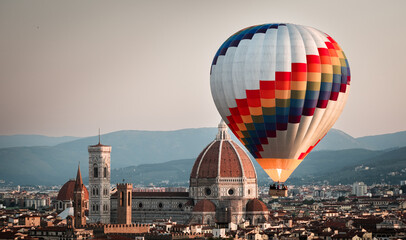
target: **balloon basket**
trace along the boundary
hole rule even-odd
[[[271,185],[269,189],[269,195],[275,197],[287,197],[288,195],[288,190],[286,186],[281,187],[279,186]]]

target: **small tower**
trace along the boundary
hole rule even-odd
[[[89,216],[90,222],[94,223],[99,222],[107,224],[110,223],[110,160],[111,146],[103,145],[100,142],[100,132],[99,134],[99,143],[88,147],[89,157],[89,190],[90,194],[89,201],[90,204],[89,209]]]
[[[86,225],[85,206],[85,192],[83,183],[80,170],[80,166],[79,164],[75,183],[74,192],[74,224],[75,228],[80,228],[85,225]]]
[[[117,208],[117,223],[120,224],[131,224],[131,220],[132,212],[131,213],[132,207],[132,184],[122,183],[124,184],[117,184],[118,201]]]

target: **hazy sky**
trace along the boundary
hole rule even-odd
[[[312,26],[330,34],[341,46],[349,60],[352,76],[350,95],[347,105],[334,127],[343,130],[353,136],[362,136],[406,130],[405,88],[406,52],[405,42],[406,36],[406,1],[353,1],[301,1],[235,1],[191,1],[150,1],[83,1],[32,1],[1,0],[0,8],[0,134],[40,134],[52,136],[82,136],[95,135],[100,127],[104,133],[123,129],[164,130],[216,126],[220,119],[211,96],[209,80],[209,72],[212,59],[219,46],[233,33],[247,26],[275,22],[286,22]]]

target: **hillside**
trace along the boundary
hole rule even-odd
[[[325,181],[327,181],[332,184],[349,184],[358,181],[362,181],[369,185],[371,184],[384,182],[388,183],[397,184],[402,180],[406,180],[406,147],[389,151],[377,151],[369,153],[363,153],[364,157],[354,158],[350,156],[347,158],[336,158],[344,164],[335,164],[336,168],[322,169],[318,172],[307,175],[300,175],[301,171],[299,169],[303,165],[309,167],[303,163],[298,167],[298,171],[297,175],[292,175],[290,182],[298,184],[299,183],[319,183]],[[338,152],[325,152],[326,156],[330,155],[339,156]],[[310,162],[314,161],[313,157],[309,158]]]
[[[19,147],[43,146],[54,146],[61,143],[73,141],[79,139],[78,137],[65,136],[61,137],[51,137],[40,135],[4,135],[0,136],[0,148]]]
[[[174,131],[120,131],[102,135],[102,143],[112,145],[112,169],[121,169],[130,166],[141,166],[145,164],[159,164],[178,159],[195,159],[202,149],[213,140],[217,132],[217,128],[200,128],[198,129],[185,129]],[[88,176],[87,167],[88,157],[87,146],[97,143],[99,139],[95,136],[62,143],[54,146],[0,148],[0,179],[18,184],[61,184],[74,176],[78,162],[81,162],[84,177]],[[327,135],[298,168],[294,173],[291,179],[292,181],[301,182],[302,176],[306,176],[313,181],[324,172],[335,171],[341,167],[349,166],[365,159],[371,158],[380,153],[365,143],[358,140],[341,131],[332,129]],[[383,136],[387,142],[391,142],[390,148],[395,149],[403,142],[402,134],[399,141],[397,133]],[[259,178],[266,181],[267,177],[260,167],[256,165]],[[161,178],[160,174],[156,175],[150,173],[155,177]],[[398,141],[390,140],[392,135]],[[370,143],[374,137],[368,137]],[[171,173],[177,174],[179,169]],[[381,135],[375,137],[381,140]],[[145,181],[149,181],[146,176]],[[147,173],[144,171],[139,174]],[[187,172],[187,169],[181,169]]]
[[[361,149],[361,148],[374,150],[376,149],[372,147],[367,144],[364,143],[359,141],[346,133],[340,130],[336,129],[331,129],[327,134],[314,149],[314,151],[331,150],[355,149]],[[403,146],[406,146],[406,142],[405,145]]]
[[[377,150],[382,150],[392,148],[402,147],[406,146],[406,131],[401,131],[403,132],[399,132],[386,134],[372,136],[368,136],[357,138],[356,139],[357,142],[366,146],[369,146],[369,148]]]
[[[335,184],[350,184],[356,181],[363,181],[369,184],[382,182],[381,181],[397,183],[401,180],[406,178],[406,146],[405,148],[389,151],[374,151],[362,149],[357,149],[333,151],[322,151],[311,153],[296,170],[288,181],[288,183],[298,185],[302,184],[321,183],[325,181]],[[157,186],[175,186],[180,185],[187,186],[191,169],[195,159],[185,159],[156,164],[145,164],[112,170],[112,182],[121,182],[123,178],[127,181],[142,185],[153,184]],[[254,160],[253,162],[257,172],[259,185],[266,185],[271,183],[270,179]]]

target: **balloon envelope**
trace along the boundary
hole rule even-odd
[[[325,135],[338,118],[343,109],[348,96],[350,81],[350,71],[348,62],[341,48],[329,35],[311,27],[292,24],[264,24],[243,29],[233,35],[222,44],[215,56],[211,68],[210,81],[212,95],[216,106],[221,116],[232,131],[274,181],[279,182],[284,182],[301,162]]]

